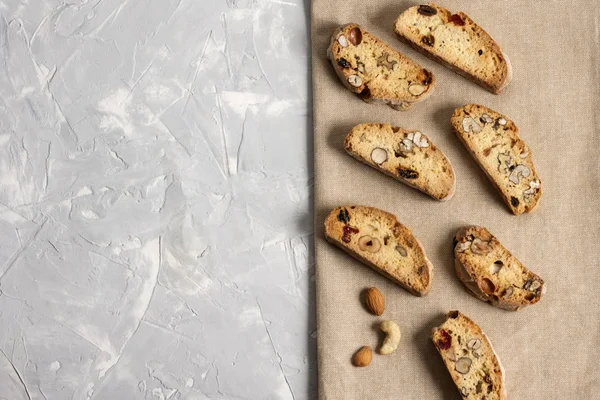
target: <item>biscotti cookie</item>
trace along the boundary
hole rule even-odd
[[[424,100],[432,91],[435,85],[435,78],[431,72],[403,54],[391,48],[378,38],[369,33],[357,24],[348,24],[337,29],[332,36],[328,52],[328,56],[337,74],[344,85],[367,103],[385,103],[398,110],[407,110],[414,103]]]
[[[352,156],[358,160],[400,181],[425,193],[438,200],[449,200],[454,193],[455,179],[453,168],[443,152],[436,147],[427,136],[418,131],[404,129],[386,124],[369,123],[355,126],[348,134],[345,140],[345,149]]]
[[[501,194],[503,199],[514,214],[518,215],[525,212],[532,212],[536,207],[542,194],[542,185],[534,166],[531,151],[520,137],[517,126],[505,116],[482,105],[469,104],[461,108],[456,109],[451,119],[455,132]]]
[[[324,224],[326,239],[352,256],[398,284],[416,296],[424,296],[429,292],[433,275],[432,266],[426,256],[422,246],[412,233],[410,229],[400,223],[394,215],[376,208],[363,206],[342,206],[333,210],[326,219]]]
[[[455,268],[458,276],[472,294],[480,299],[503,309],[515,311],[526,306],[537,303],[545,292],[546,288],[543,280],[537,275],[530,271],[516,258],[485,228],[476,226],[469,226],[460,229],[457,233],[454,240]]]
[[[448,10],[433,3],[411,7],[402,13],[395,22],[395,31],[398,36],[419,51],[427,55],[461,75],[465,76],[493,93],[499,94],[509,83],[512,78],[512,70],[510,61],[490,35],[465,14],[461,12],[453,14]]]
[[[457,387],[463,398],[473,400],[503,400],[507,398],[505,390],[504,371],[489,339],[477,324],[458,311],[450,311],[445,322],[440,326],[433,329],[431,337]]]

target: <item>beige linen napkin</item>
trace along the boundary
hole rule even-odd
[[[500,97],[492,94],[403,45],[393,34],[393,20],[405,9],[418,3],[394,0],[313,0],[312,10],[317,296],[320,399],[460,399],[429,337],[430,328],[442,322],[441,314],[457,308],[480,324],[491,339],[506,370],[507,390],[511,399],[600,399],[600,219],[599,215],[600,141],[600,13],[598,5],[585,0],[535,2],[471,0],[439,2],[454,11],[463,10],[481,25],[499,42],[513,63],[514,80]],[[325,242],[322,225],[328,211],[340,204],[372,205],[395,213],[418,236],[434,266],[433,288],[428,296],[418,299]],[[325,55],[330,36],[337,25],[354,21],[433,71],[439,83],[432,97],[405,113],[380,105],[368,105],[342,87]],[[536,213],[513,217],[476,164],[452,132],[449,119],[455,108],[471,102],[484,104],[511,117],[519,127],[523,139],[529,144],[545,191]],[[447,154],[455,169],[457,180],[456,194],[449,202],[440,203],[348,157],[343,150],[343,138],[353,125],[367,121],[388,123],[423,131]],[[547,281],[548,291],[540,303],[519,312],[507,312],[487,305],[467,293],[453,271],[452,237],[458,228],[466,224],[483,224],[525,264]],[[354,368],[350,362],[352,354],[362,345],[377,347],[381,339],[374,325],[383,318],[398,321],[403,335],[398,352],[390,356],[375,355],[369,368]],[[376,286],[386,295],[387,309],[381,318],[371,316],[360,306],[359,291],[368,286]]]

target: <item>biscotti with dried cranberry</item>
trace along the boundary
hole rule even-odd
[[[328,52],[328,56],[336,72],[344,86],[356,94],[367,103],[385,103],[398,110],[407,110],[414,103],[422,101],[431,94],[436,82],[433,74],[405,55],[392,48],[357,24],[347,24],[335,30],[332,36]]]
[[[439,62],[461,75],[466,77],[495,94],[499,94],[510,82],[512,78],[512,68],[508,58],[494,39],[482,28],[463,12],[454,13],[434,3],[429,4],[411,7],[402,13],[395,22],[394,30],[399,37],[419,51]]]
[[[352,156],[358,160],[390,176],[407,185],[417,189],[438,200],[449,200],[454,193],[455,185],[455,174],[449,161],[442,151],[437,148],[425,134],[414,130],[407,130],[387,124],[369,123],[355,126],[348,134],[345,140],[345,149]]]
[[[542,185],[534,165],[531,151],[524,141],[520,138],[517,126],[506,116],[481,105],[470,104],[463,107],[456,109],[451,119],[451,123],[457,135],[500,193],[503,199],[512,212],[516,215],[526,212],[532,212],[537,206],[542,194]]]
[[[459,278],[470,292],[478,298],[495,306],[503,309],[515,311],[538,302],[546,290],[544,280],[529,270],[503,246],[501,242],[489,232],[486,228],[477,226],[468,226],[460,229],[454,239],[455,270]]]
[[[504,377],[504,370],[494,349],[489,339],[476,323],[458,311],[450,311],[446,317],[446,321],[440,326],[433,329],[431,337],[449,372],[457,388],[464,399],[471,400],[507,400]]]
[[[324,224],[326,240],[343,250],[361,262],[395,282],[416,296],[424,296],[430,291],[433,274],[433,268],[422,247],[409,228],[400,223],[395,215],[373,207],[361,206],[342,206],[334,209],[327,217]]]

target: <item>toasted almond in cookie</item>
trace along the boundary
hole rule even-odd
[[[497,43],[492,39],[490,35],[465,14],[461,12],[453,14],[448,10],[434,3],[411,7],[402,13],[395,22],[395,31],[397,35],[413,47],[458,73],[472,80],[492,92],[498,94],[508,85],[512,78],[512,71],[510,62]]]
[[[469,290],[478,298],[500,308],[515,311],[526,306],[537,303],[545,292],[546,288],[543,279],[529,270],[517,259],[485,228],[476,226],[469,226],[460,229],[455,236],[455,266],[457,275]]]
[[[426,135],[418,131],[410,131],[387,124],[361,124],[353,128],[346,137],[345,148],[348,153],[358,160],[400,181],[425,193],[438,200],[447,200],[451,198],[454,192],[455,184],[455,176],[452,166],[442,151],[437,148]]]
[[[337,29],[332,36],[328,52],[328,56],[335,70],[343,84],[367,103],[385,103],[398,110],[406,110],[414,103],[424,100],[432,91],[435,85],[435,78],[430,71],[423,68],[414,61],[403,54],[389,47],[385,43],[356,24],[347,24]]]
[[[505,400],[507,396],[505,391],[504,370],[488,338],[477,324],[458,311],[450,311],[445,322],[440,326],[433,329],[431,337],[457,387],[463,398],[471,400]]]
[[[424,296],[429,292],[433,275],[432,266],[426,256],[422,246],[412,233],[410,229],[400,223],[394,215],[376,208],[361,206],[342,206],[333,210],[326,219],[324,224],[326,239],[352,256],[398,284],[413,294],[419,296]]]
[[[456,109],[451,119],[454,131],[501,194],[502,198],[514,214],[518,215],[525,212],[532,212],[537,206],[542,193],[542,186],[541,181],[536,172],[530,149],[520,137],[517,126],[505,116],[499,113],[481,105],[470,104],[463,107]]]

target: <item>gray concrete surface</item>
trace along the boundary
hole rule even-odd
[[[315,327],[311,195],[312,181],[308,12],[308,0],[0,0],[0,399],[308,399],[316,397]]]

